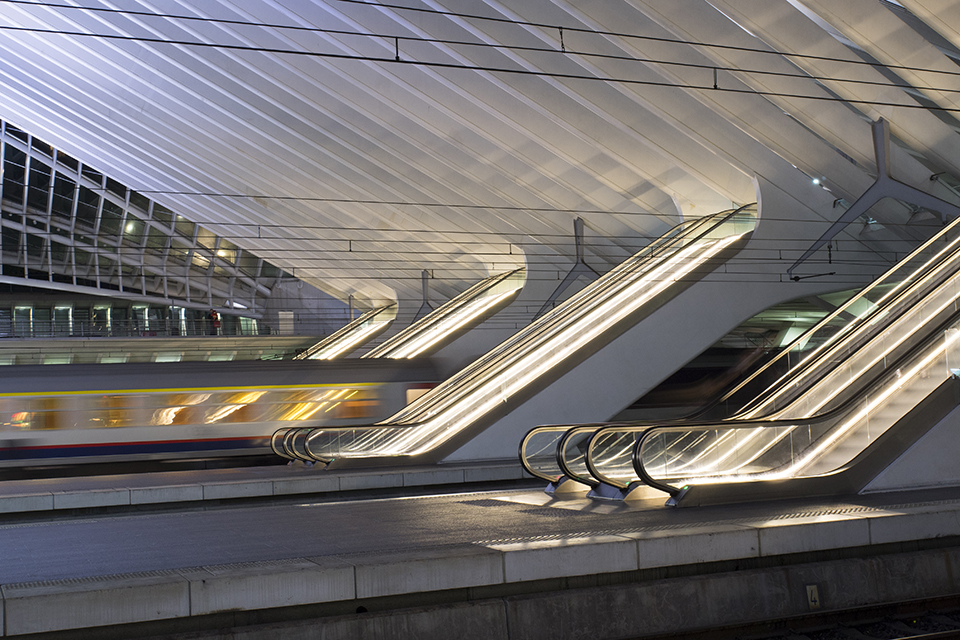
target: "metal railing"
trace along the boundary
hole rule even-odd
[[[0,322],[0,338],[17,338],[40,339],[48,338],[93,337],[121,338],[140,337],[229,336],[251,336],[268,334],[270,330],[256,331],[245,328],[239,323],[234,323],[228,328],[222,324],[217,328],[211,320],[187,320],[185,325],[178,320],[168,319],[152,319],[147,323],[140,321],[112,321],[109,327],[93,322],[49,322],[35,320],[28,324],[15,321]]]

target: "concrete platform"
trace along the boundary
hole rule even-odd
[[[461,638],[569,638],[631,637],[707,625],[732,624],[834,609],[960,594],[960,492],[948,490],[918,494],[876,494],[833,504],[801,501],[676,510],[662,507],[662,499],[613,503],[592,501],[582,496],[554,497],[533,489],[388,498],[314,502],[305,488],[350,478],[346,486],[416,482],[417,470],[386,470],[322,476],[310,469],[247,470],[244,480],[222,472],[198,472],[197,484],[172,475],[167,486],[131,478],[111,488],[109,479],[74,480],[71,489],[50,486],[18,497],[25,508],[72,509],[78,504],[114,505],[122,495],[185,496],[190,500],[257,495],[303,495],[303,501],[225,503],[215,510],[135,512],[127,511],[0,525],[2,626],[5,637],[88,629],[99,637],[204,636],[201,631],[231,628],[233,638],[370,637],[449,637],[454,629]],[[16,505],[13,485],[0,487],[9,510]],[[508,469],[490,469],[490,478],[512,477]],[[446,477],[423,469],[422,481]]]
[[[173,504],[253,498],[323,494],[342,494],[348,492],[521,480],[528,477],[518,462],[505,461],[501,463],[486,463],[364,470],[327,471],[321,466],[308,467],[300,462],[290,465],[192,471],[185,471],[26,480],[0,481],[0,514],[18,514],[121,506]]]

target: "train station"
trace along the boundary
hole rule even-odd
[[[0,637],[42,639],[487,639],[502,640],[960,638],[960,230],[960,3],[943,0],[755,0],[442,2],[343,0],[0,1]]]

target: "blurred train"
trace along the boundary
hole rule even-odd
[[[437,382],[435,370],[429,361],[367,360],[348,361],[272,361],[0,366],[0,468],[141,460],[158,460],[270,454],[269,436],[280,427],[294,425],[310,426],[368,424],[390,416]]]

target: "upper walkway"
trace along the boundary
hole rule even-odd
[[[31,339],[12,338],[0,340],[0,365],[112,363],[124,362],[269,360],[289,358],[316,341],[312,336],[288,336],[265,335],[261,336],[217,336],[118,338],[96,337],[43,338]]]

